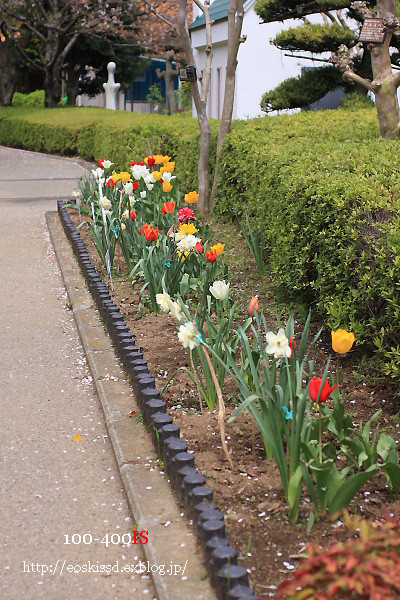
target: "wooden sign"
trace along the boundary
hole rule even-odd
[[[360,36],[358,41],[379,44],[383,43],[386,35],[384,29],[383,20],[380,18],[368,18],[364,20],[364,21]]]
[[[180,71],[180,77],[181,81],[185,81],[194,82],[197,80],[196,73],[196,69],[194,65],[189,65],[185,68],[181,68]]]

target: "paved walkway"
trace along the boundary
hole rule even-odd
[[[55,198],[69,196],[85,168],[73,159],[63,159],[0,147],[0,359],[1,371],[0,394],[1,449],[0,468],[0,599],[5,600],[114,600],[134,600],[156,597],[149,577],[121,571],[122,565],[135,565],[145,559],[139,547],[124,543],[133,525],[99,404],[86,363],[73,317],[67,307],[67,298],[45,223],[45,211],[56,210]],[[82,435],[82,442],[72,441],[77,434]],[[85,567],[92,572],[81,572]]]

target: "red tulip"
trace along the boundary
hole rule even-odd
[[[133,210],[130,212],[130,216],[132,220],[135,220],[136,218],[136,212],[137,211]]]
[[[116,182],[114,181],[112,177],[111,177],[107,180],[107,184],[108,188],[114,187],[116,186]]]
[[[312,378],[310,382],[310,388],[309,386],[310,395],[311,399],[315,402],[317,402],[322,382],[322,378]],[[332,389],[327,381],[326,381],[322,390],[321,395],[319,401],[321,403],[325,403],[329,398],[333,391],[340,385],[336,384]]]
[[[295,350],[297,348],[297,344],[294,338],[290,338],[289,345],[291,349],[291,354],[289,358],[289,359],[293,357],[294,353],[294,348]]]
[[[155,229],[151,226],[145,226],[144,229],[144,233],[147,241],[155,241],[158,239],[159,233],[159,229]]]
[[[134,162],[130,163],[130,165],[131,167],[135,165],[145,166],[145,163],[143,162]]]
[[[199,253],[203,253],[204,251],[204,247],[202,243],[203,242],[197,242],[195,246],[195,250]]]
[[[135,181],[133,182],[132,183],[134,192],[135,191],[137,191],[140,185],[140,183]]]
[[[148,156],[146,160],[148,166],[154,166],[155,162],[155,160],[153,156]]]
[[[213,263],[218,259],[218,253],[214,251],[210,251],[206,252],[206,258],[208,262]]]
[[[250,316],[254,316],[254,312],[258,311],[259,307],[258,302],[258,298],[257,296],[253,296],[250,302],[249,308],[249,312]]]
[[[106,159],[100,159],[98,162],[98,166],[102,168],[103,168],[104,160]]]
[[[166,202],[161,210],[161,211],[164,215],[168,213],[173,213],[175,209],[176,205],[176,203],[174,202]]]

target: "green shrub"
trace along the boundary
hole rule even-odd
[[[155,115],[145,115],[97,108],[69,107],[53,109],[37,109],[0,107],[0,144],[37,151],[67,155],[79,154],[84,159],[97,161],[102,158],[111,158],[117,170],[125,169],[131,160],[140,160],[147,155],[155,153],[167,154],[173,157],[177,164],[178,183],[184,193],[197,189],[197,175],[200,134],[197,120],[190,117]],[[212,146],[215,155],[217,132],[217,122],[212,122],[213,131]],[[210,170],[210,181],[213,174],[214,164],[212,159]]]
[[[357,112],[326,111],[254,120],[236,125],[223,150],[220,185],[217,202],[217,213],[231,217],[233,208],[240,213],[247,211],[266,228],[266,256],[270,274],[284,297],[316,308],[332,328],[342,327],[353,332],[370,357],[374,351],[380,372],[395,378],[400,375],[400,168],[395,156],[400,150],[400,142],[387,142],[380,139],[375,111],[362,109]],[[266,212],[263,223],[261,207],[264,202]]]
[[[13,98],[12,105],[16,107],[22,106],[33,107],[44,107],[44,102],[45,94],[44,90],[36,90],[28,94],[24,94],[15,92]]]
[[[328,92],[336,89],[343,84],[342,76],[337,69],[331,66],[320,67],[304,71],[300,76],[286,79],[274,89],[265,93],[261,100],[260,106],[262,111],[266,112],[305,107],[323,98]]]
[[[341,100],[340,105],[340,109],[351,110],[359,110],[362,108],[372,108],[376,106],[373,101],[368,95],[355,92],[351,92],[353,93],[348,94]]]

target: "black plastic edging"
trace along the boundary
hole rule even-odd
[[[113,301],[107,286],[91,262],[86,246],[64,206],[64,202],[60,199],[57,204],[62,224],[98,309],[107,327],[108,332],[131,383],[145,424],[152,427],[154,445],[163,461],[175,494],[184,505],[187,512],[196,524],[197,534],[205,552],[206,561],[210,578],[221,600],[257,600],[253,590],[249,587],[247,569],[237,564],[237,552],[229,545],[223,514],[213,503],[213,490],[205,485],[206,480],[195,467],[195,454],[187,452],[188,446],[180,437],[180,429],[166,412],[166,405],[156,387],[141,349],[137,345],[123,315]]]

